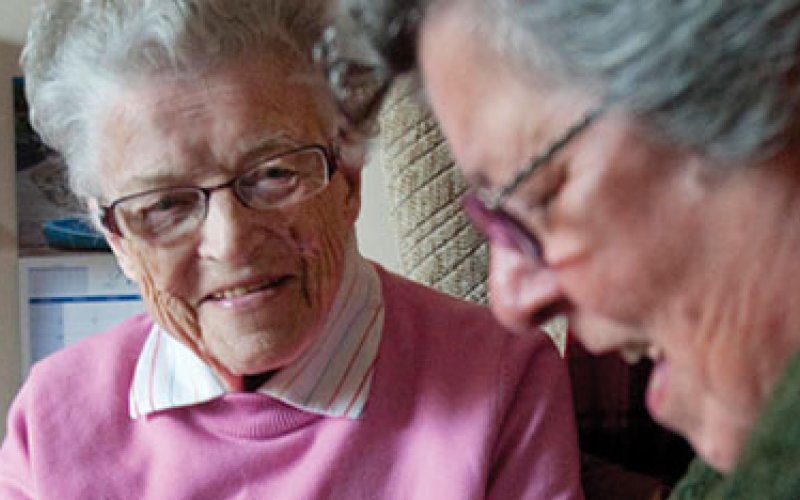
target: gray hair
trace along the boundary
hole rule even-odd
[[[98,195],[97,168],[92,157],[91,122],[95,111],[101,106],[109,88],[121,85],[132,77],[168,75],[192,76],[209,71],[231,59],[245,55],[277,54],[299,63],[298,68],[313,70],[312,48],[328,19],[327,0],[42,0],[35,14],[21,58],[32,125],[44,142],[62,155],[68,164],[71,188],[81,197]],[[322,116],[334,120],[329,92],[320,78],[319,91]]]
[[[561,83],[576,84],[599,93],[605,101],[641,118],[666,140],[721,160],[752,160],[775,152],[794,134],[800,112],[800,86],[797,78],[800,53],[800,0],[675,0],[669,1],[617,0],[476,0],[485,28],[500,51],[531,70],[560,77]]]
[[[482,36],[503,55],[525,70],[552,77],[556,84],[577,87],[630,114],[666,140],[720,160],[752,160],[774,153],[786,144],[794,132],[800,112],[800,84],[798,80],[800,56],[800,0],[374,0],[339,0],[341,16],[356,13],[375,27],[386,26],[399,11],[415,9],[428,13],[453,5],[469,5],[476,27],[476,36]],[[375,46],[390,45],[388,40],[375,40]],[[374,38],[387,30],[371,29]]]

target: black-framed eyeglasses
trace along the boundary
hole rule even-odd
[[[236,197],[244,206],[257,210],[277,209],[293,205],[322,191],[329,183],[337,168],[334,152],[329,147],[313,144],[255,159],[249,169],[224,183],[208,187],[182,186],[154,189],[122,197],[105,206],[99,206],[99,221],[111,233],[122,237],[139,239],[152,244],[168,244],[196,231],[207,216],[210,194],[215,191],[230,188]]]
[[[519,186],[539,169],[546,164],[561,150],[598,118],[604,112],[602,107],[590,111],[578,122],[572,126],[543,152],[535,157],[521,169],[509,183],[497,189],[477,188],[471,190],[461,199],[465,212],[477,230],[490,242],[511,248],[536,260],[541,259],[542,253],[541,244],[536,236],[529,231],[520,221],[506,210],[503,205]]]

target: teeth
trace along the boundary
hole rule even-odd
[[[653,344],[636,343],[634,344],[629,344],[622,347],[619,350],[620,355],[626,363],[633,365],[639,362],[646,357],[654,361],[659,361],[663,356],[663,349]]]
[[[652,345],[644,342],[632,342],[623,346],[619,349],[619,353],[625,362],[632,365],[638,363],[646,356],[650,356],[651,353],[655,352],[656,348]]]
[[[631,365],[637,364],[644,357],[645,353],[641,347],[627,347],[620,350],[620,354],[625,362]]]
[[[230,289],[215,293],[213,296],[214,299],[228,299],[237,297],[242,296],[247,294],[274,284],[275,283],[270,282],[265,284],[258,284],[247,287],[239,287]]]

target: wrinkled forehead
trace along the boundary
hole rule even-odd
[[[110,196],[126,190],[125,183],[140,177],[169,178],[188,181],[208,175],[230,175],[236,172],[255,151],[262,153],[276,152],[305,144],[330,144],[334,129],[323,89],[291,64],[275,58],[263,58],[255,61],[242,59],[192,78],[181,75],[159,75],[139,77],[119,86],[103,98],[94,115],[91,147],[98,164],[103,195]]]

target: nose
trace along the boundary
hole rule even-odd
[[[539,327],[541,321],[548,318],[543,316],[564,297],[556,273],[545,265],[509,246],[494,243],[491,247],[489,285],[492,311],[500,323],[512,331],[523,334]]]
[[[263,221],[268,215],[248,208],[241,203],[231,189],[221,189],[211,193],[208,200],[208,211],[201,227],[200,234],[199,252],[202,257],[236,265],[245,264],[252,260],[259,247],[263,243],[259,237],[258,221]]]

